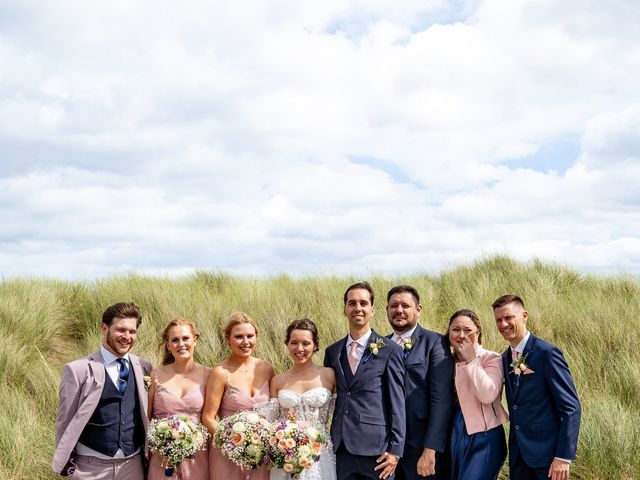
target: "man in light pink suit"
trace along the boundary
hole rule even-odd
[[[144,375],[151,370],[151,364],[129,352],[137,340],[137,330],[142,320],[138,307],[132,303],[117,303],[106,309],[102,319],[103,344],[98,351],[88,356],[71,362],[65,365],[60,386],[60,399],[56,424],[56,448],[51,466],[56,473],[79,480],[143,480],[143,458],[145,434],[147,423],[147,394],[144,387]]]

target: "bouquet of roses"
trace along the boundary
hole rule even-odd
[[[289,418],[278,420],[272,424],[273,432],[269,439],[269,458],[273,467],[283,469],[285,473],[293,474],[294,478],[306,468],[311,468],[319,459],[322,446],[326,443],[326,436],[306,421],[296,421],[294,417]]]
[[[257,468],[267,462],[267,444],[271,431],[271,425],[262,414],[251,411],[245,411],[224,418],[220,420],[213,440],[214,446],[220,448],[223,454],[236,464],[244,468],[251,469]]]
[[[205,449],[209,434],[206,428],[202,424],[195,422],[187,415],[175,414],[167,417],[154,419],[149,422],[147,434],[147,444],[150,450],[164,457],[165,475],[169,477],[173,475],[174,468],[177,469],[186,458],[193,458],[197,451]]]

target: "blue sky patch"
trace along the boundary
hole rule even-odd
[[[512,161],[518,168],[525,168],[545,173],[553,170],[562,176],[577,160],[581,152],[580,135],[569,135],[557,139],[549,143],[541,145],[539,149],[533,154],[523,158]]]

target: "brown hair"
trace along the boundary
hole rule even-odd
[[[519,296],[511,294],[507,294],[500,297],[493,302],[492,306],[493,310],[512,303],[516,303],[520,305],[523,309],[525,308],[523,300]]]
[[[225,339],[228,339],[231,331],[235,326],[243,324],[248,324],[252,325],[255,331],[256,337],[258,334],[258,328],[255,320],[242,311],[237,311],[228,316],[221,327],[224,334]]]
[[[193,322],[183,317],[179,316],[168,322],[170,323],[166,326],[161,335],[162,342],[161,342],[160,346],[163,350],[163,354],[162,365],[170,364],[175,362],[174,358],[167,347],[167,344],[169,340],[168,336],[170,329],[176,326],[189,326],[193,336],[196,341],[199,337],[199,333],[196,328]]]
[[[461,309],[452,314],[449,320],[449,328],[453,320],[459,316],[464,316],[469,318],[474,324],[478,330],[478,344],[482,344],[482,333],[481,324],[479,318],[475,312],[469,309]]]
[[[317,352],[319,349],[319,336],[317,328],[314,322],[310,320],[305,318],[305,319],[296,320],[291,323],[287,328],[286,333],[285,344],[288,344],[290,340],[291,334],[294,330],[302,330],[311,332],[312,338],[315,345],[314,351]]]
[[[138,307],[133,303],[127,303],[121,302],[112,305],[107,308],[103,314],[102,319],[102,323],[110,326],[112,322],[115,318],[136,318],[136,328],[142,323],[142,316]]]
[[[367,290],[370,294],[371,305],[374,306],[374,291],[372,286],[368,282],[364,281],[365,282],[360,282],[350,285],[345,292],[343,298],[345,306],[347,302],[348,293],[352,290],[358,289],[362,289]]]

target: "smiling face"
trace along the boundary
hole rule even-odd
[[[469,316],[459,315],[452,320],[449,327],[449,339],[452,346],[458,351],[465,340],[468,339],[474,347],[478,344],[478,328]]]
[[[493,310],[497,328],[503,337],[509,342],[512,347],[516,347],[525,336],[527,332],[526,322],[528,317],[528,312],[522,306],[515,302],[507,304]]]
[[[190,326],[186,325],[177,325],[170,328],[167,333],[166,348],[176,360],[181,359],[188,360],[192,358],[196,342],[193,332]]]
[[[418,303],[412,294],[408,292],[402,292],[391,295],[387,307],[387,317],[394,331],[398,333],[403,333],[410,330],[415,326],[419,319],[420,312],[422,311],[422,305]]]
[[[244,357],[251,356],[256,346],[257,340],[257,335],[253,326],[249,323],[241,323],[232,327],[226,339],[227,342],[230,346],[232,353],[237,356]]]
[[[289,354],[295,365],[302,365],[312,360],[312,357],[317,348],[313,338],[312,332],[307,330],[295,329],[291,331],[291,332],[287,346]]]
[[[374,308],[371,302],[370,292],[368,290],[359,288],[348,291],[344,309],[344,314],[347,318],[349,322],[350,328],[360,331],[368,328],[370,320],[374,314]]]
[[[130,351],[137,339],[137,318],[121,318],[115,317],[109,325],[102,323],[103,341],[103,346],[116,356],[121,357]]]

